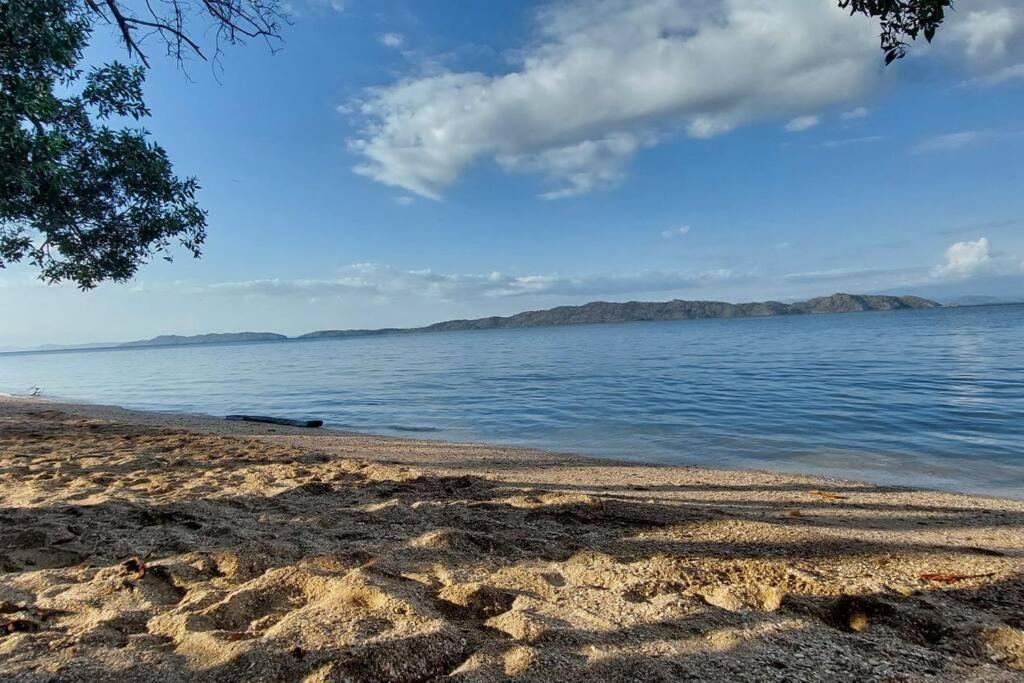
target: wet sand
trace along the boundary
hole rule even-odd
[[[405,440],[2,397],[0,408],[0,679],[17,681],[396,680],[817,680],[1024,680],[1024,502],[778,474],[622,463],[511,448]]]

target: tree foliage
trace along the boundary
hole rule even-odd
[[[206,217],[195,201],[196,179],[176,177],[165,151],[151,140],[144,129],[108,125],[116,119],[139,120],[149,114],[142,97],[143,70],[115,62],[83,72],[77,67],[91,32],[89,19],[74,0],[0,0],[0,267],[23,260],[33,263],[47,282],[69,281],[88,289],[105,280],[126,281],[154,254],[166,255],[173,239],[198,257],[205,235]]]
[[[0,0],[0,268],[24,260],[37,268],[41,278],[51,283],[67,281],[89,290],[105,280],[126,281],[156,255],[168,259],[175,243],[197,258],[206,235],[206,214],[196,203],[197,182],[194,177],[178,178],[166,153],[137,122],[150,115],[143,98],[144,67],[149,63],[142,46],[147,37],[162,39],[168,51],[180,64],[189,56],[206,59],[208,52],[189,36],[189,21],[202,20],[213,24],[211,59],[216,62],[223,44],[236,44],[251,36],[271,40],[278,36],[278,0],[172,0],[137,3],[146,10],[138,14],[116,0]],[[94,27],[106,23],[118,31],[127,49],[144,66],[130,66],[115,62],[83,70],[80,64]]]
[[[885,56],[885,63],[889,64],[907,54],[908,41],[915,40],[921,34],[930,43],[944,19],[947,8],[952,8],[952,0],[839,0],[839,7],[850,10],[851,14],[861,14],[879,19],[881,24],[880,44]]]

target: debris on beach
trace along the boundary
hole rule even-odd
[[[265,416],[249,415],[242,415],[227,415],[225,419],[231,421],[240,421],[264,423],[305,428],[319,428],[323,426],[323,421],[318,419],[308,420],[303,420]]]
[[[811,491],[811,494],[824,499],[829,500],[845,500],[849,498],[847,495],[837,494],[819,490]]]
[[[993,576],[996,572],[985,572],[987,573],[971,574],[941,573],[924,573],[917,575],[920,580],[929,582],[950,584],[971,579],[984,578]]]

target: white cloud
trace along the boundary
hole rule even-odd
[[[861,137],[830,140],[819,143],[819,147],[832,149],[846,146],[876,142],[885,139],[881,136],[865,136]]]
[[[962,44],[965,55],[974,62],[993,62],[1013,53],[1024,39],[1024,16],[1019,2],[1004,2],[989,8],[966,12],[963,17],[956,17],[949,27],[949,34],[952,39]]]
[[[991,275],[995,276],[1024,274],[1024,260],[1008,254],[991,251],[989,240],[984,236],[975,241],[964,241],[953,244],[945,251],[945,263],[932,269],[932,278],[951,280],[962,280],[981,275]]]
[[[938,152],[958,150],[976,143],[985,137],[986,133],[982,131],[969,130],[935,136],[924,140],[916,145],[911,149],[916,153]]]
[[[775,291],[784,291],[789,292],[788,296],[818,296],[829,292],[842,291],[857,293],[871,293],[891,291],[899,291],[904,293],[921,284],[933,282],[926,267],[907,266],[903,267],[879,267],[842,267],[794,272],[782,275],[779,279],[780,283],[774,287]],[[773,290],[773,284],[771,280],[760,285],[769,291]]]
[[[841,119],[846,120],[852,120],[864,118],[869,114],[868,109],[862,106],[842,113],[841,115]]]
[[[1001,68],[990,74],[973,78],[964,82],[964,85],[994,86],[1014,80],[1020,79],[1024,79],[1024,63],[1020,63]]]
[[[696,138],[710,138],[751,122],[797,116],[863,96],[879,76],[876,25],[851,18],[832,3],[795,0],[566,0],[537,12],[536,35],[510,73],[444,72],[371,89],[350,108],[361,116],[363,128],[349,145],[365,159],[354,170],[379,182],[436,199],[472,165],[490,158],[507,170],[540,173],[554,185],[545,198],[565,197],[611,186],[621,179],[630,160],[638,151],[671,139],[680,131]]]
[[[589,296],[678,291],[740,279],[740,275],[729,269],[717,269],[698,272],[677,272],[645,271],[621,274],[595,274],[572,276],[545,274],[515,276],[494,272],[487,274],[443,274],[428,270],[402,270],[374,264],[355,264],[341,269],[337,277],[326,279],[301,279],[293,280],[271,279],[200,284],[176,282],[166,286],[182,294],[247,295],[279,297],[325,298],[347,296],[424,297],[453,301],[538,295],[566,295]],[[155,287],[138,284],[136,291],[152,291]]]
[[[803,132],[819,124],[819,117],[815,115],[804,115],[791,119],[785,126],[785,130],[788,132]]]
[[[933,276],[939,278],[947,278],[964,279],[983,271],[990,267],[992,260],[989,250],[989,241],[983,237],[974,242],[968,241],[955,243],[948,248],[945,254],[946,261],[944,265],[936,267],[933,271]]]
[[[506,170],[544,173],[553,180],[562,184],[561,188],[540,194],[543,199],[557,199],[587,193],[594,190],[614,186],[624,175],[624,166],[641,147],[653,144],[653,140],[626,133],[616,133],[599,140],[587,140],[568,146],[547,149],[537,153],[500,155],[495,160]]]
[[[1024,275],[1024,259],[992,250],[988,238],[981,237],[975,241],[965,241],[952,244],[945,252],[944,263],[933,267],[915,266],[878,268],[864,267],[844,267],[788,273],[781,276],[781,282],[818,287],[836,287],[851,291],[867,292],[888,291],[964,281],[977,277]]]
[[[312,16],[322,16],[326,11],[331,10],[340,13],[346,12],[347,6],[347,0],[286,0],[280,3],[280,8],[284,15],[295,19]]]
[[[663,230],[661,234],[663,238],[670,239],[687,235],[691,229],[690,225],[685,225],[680,227]]]
[[[385,46],[395,48],[401,47],[404,43],[404,37],[401,33],[389,32],[379,36],[379,42]]]
[[[832,269],[790,273],[783,276],[783,280],[799,282],[822,282],[873,277],[880,276],[888,276],[898,272],[903,274],[904,270],[841,267]]]
[[[395,197],[393,201],[397,204],[401,206],[408,206],[415,202],[415,198],[408,195],[400,195],[402,196]]]
[[[940,39],[936,40],[937,53],[946,55],[947,60],[972,72],[974,76],[963,82],[967,86],[992,86],[1024,76],[1024,2],[1020,0],[972,0],[969,7],[957,7],[959,11],[951,13],[940,32]]]

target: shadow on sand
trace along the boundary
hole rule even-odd
[[[835,486],[606,487],[603,493],[551,482],[509,484],[479,476],[439,476],[351,459],[337,459],[241,440],[78,420],[51,414],[0,425],[0,493],[25,502],[0,509],[0,620],[10,626],[0,638],[0,674],[8,680],[427,680],[452,675],[469,680],[630,680],[1010,679],[1024,675],[1024,581],[1020,548],[988,547],[974,535],[1003,530],[1024,539],[1024,513],[978,505],[914,505],[858,500],[863,493],[884,494],[890,489]],[[797,496],[799,511],[770,497],[782,493]],[[729,492],[727,500],[705,495],[713,491]]]

